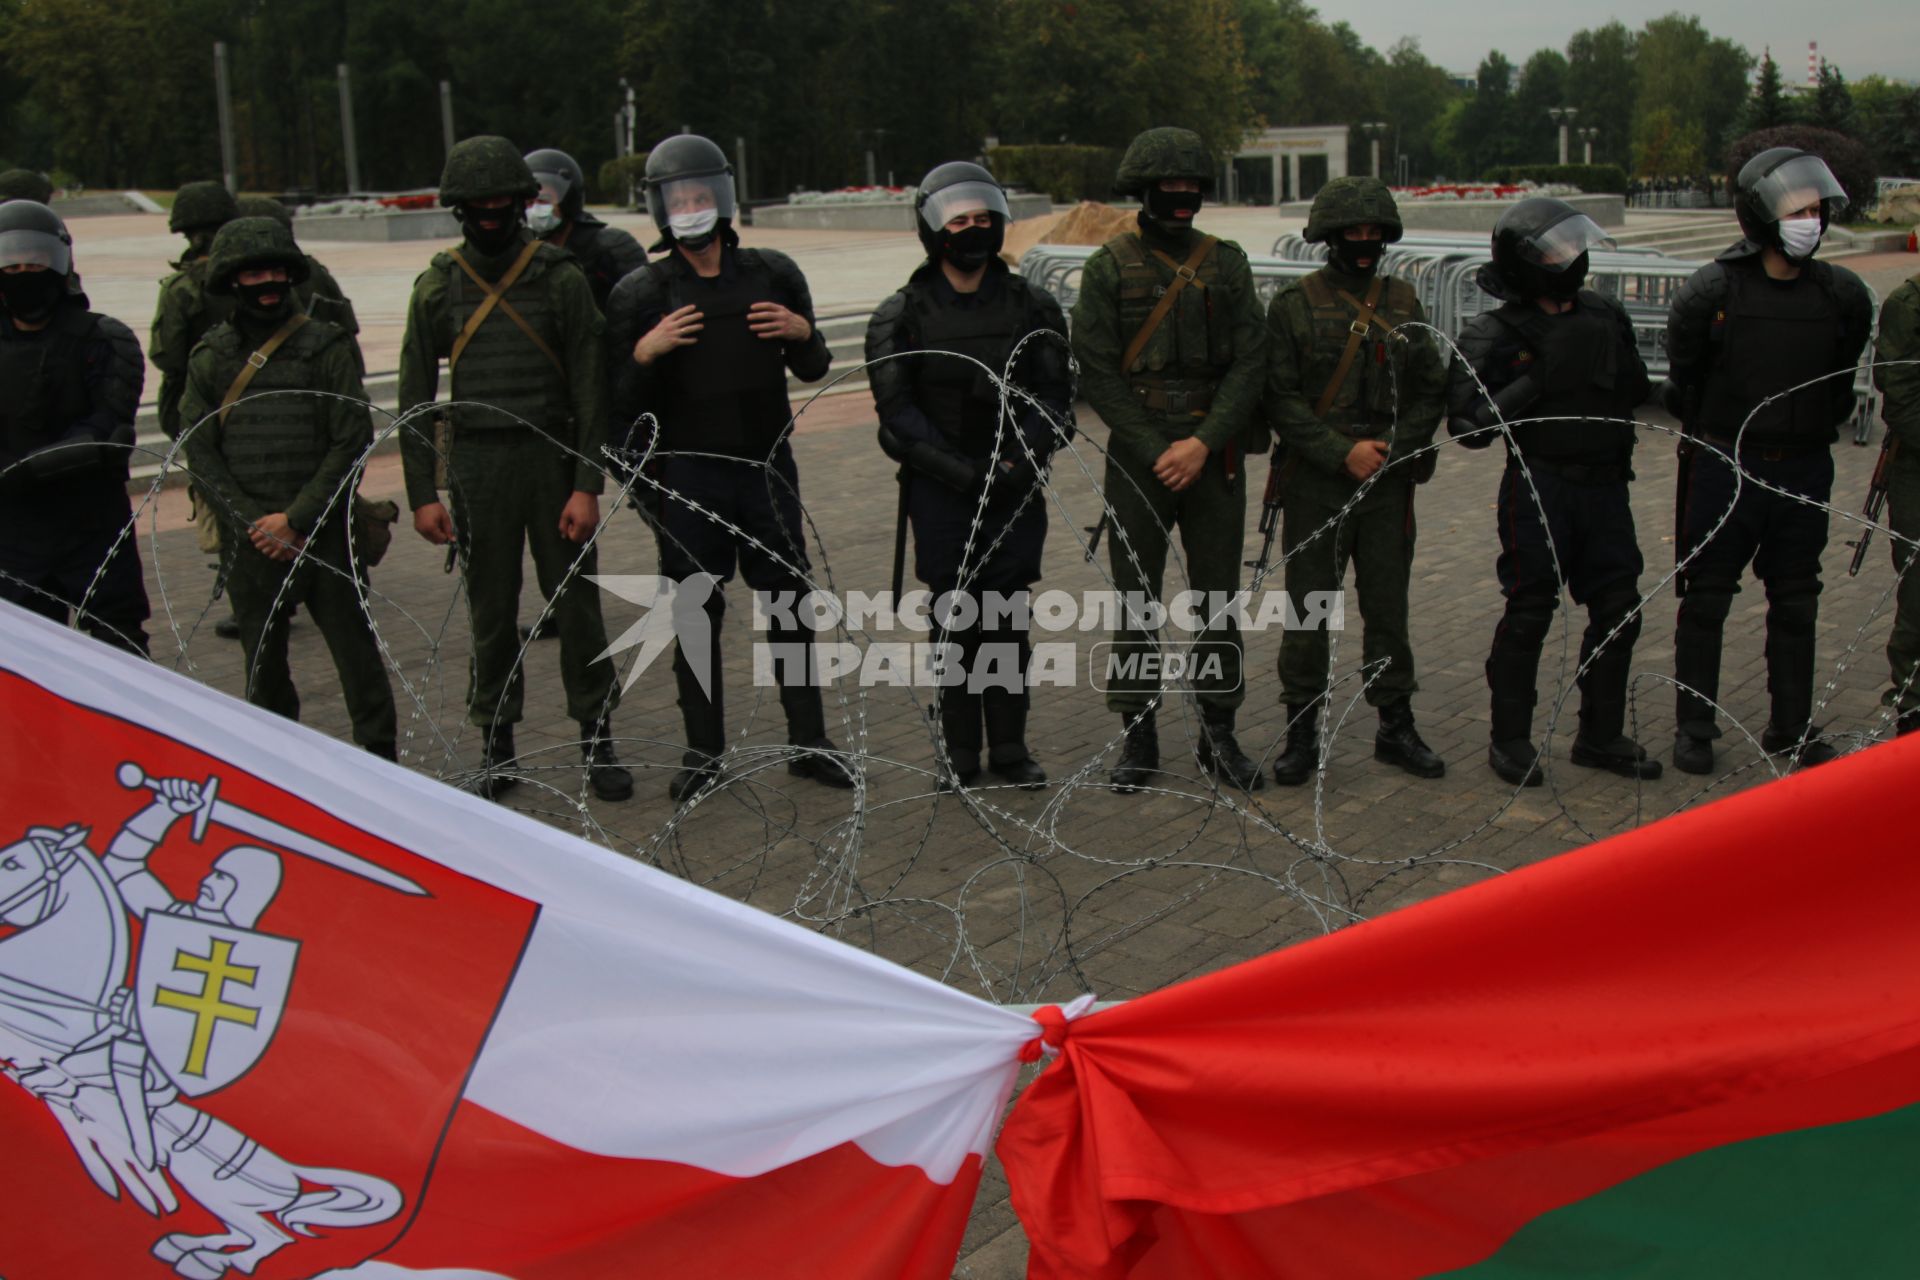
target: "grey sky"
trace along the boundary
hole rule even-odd
[[[1326,20],[1345,19],[1371,45],[1383,52],[1404,35],[1416,35],[1427,57],[1450,70],[1472,70],[1489,49],[1498,49],[1517,65],[1539,47],[1563,49],[1573,32],[1617,18],[1632,29],[1676,9],[1697,15],[1710,33],[1746,44],[1757,57],[1768,43],[1787,80],[1804,80],[1809,39],[1819,41],[1820,52],[1851,81],[1873,73],[1909,81],[1920,79],[1920,8],[1910,0],[1851,0],[1843,4],[1809,3],[1805,0],[1695,0],[1684,7],[1671,0],[1619,0],[1600,6],[1521,0],[1477,0],[1470,4],[1438,4],[1430,0],[1373,0],[1353,6],[1322,2],[1316,6]]]

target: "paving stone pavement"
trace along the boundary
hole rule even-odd
[[[514,806],[692,880],[989,998],[1011,1002],[1060,1001],[1082,991],[1123,1000],[1558,853],[1770,778],[1773,772],[1736,728],[1722,741],[1724,777],[1632,783],[1565,764],[1577,699],[1569,698],[1551,746],[1550,787],[1515,793],[1487,769],[1484,655],[1502,605],[1493,576],[1498,456],[1449,448],[1419,499],[1420,548],[1412,586],[1420,729],[1450,767],[1444,781],[1417,781],[1371,759],[1372,714],[1357,700],[1358,631],[1341,638],[1339,675],[1355,699],[1320,786],[1230,798],[1211,789],[1192,762],[1193,706],[1176,693],[1161,715],[1167,769],[1157,789],[1128,798],[1104,789],[1120,727],[1079,669],[1076,685],[1037,691],[1029,741],[1056,784],[1036,794],[991,787],[960,798],[933,794],[926,690],[829,689],[829,720],[836,743],[865,754],[865,791],[835,792],[786,776],[778,698],[752,685],[746,598],[733,586],[725,644],[734,783],[677,812],[664,793],[679,756],[679,720],[665,657],[636,680],[614,720],[622,754],[636,767],[636,799],[612,806],[586,795],[551,642],[531,645],[521,752],[536,783],[509,794]],[[374,612],[392,657],[406,765],[448,778],[474,765],[479,743],[463,712],[467,637],[458,577],[402,523],[389,559],[373,572]],[[794,437],[817,577],[840,589],[883,590],[889,577],[896,493],[865,394],[823,399],[803,412]],[[1851,742],[1888,731],[1878,706],[1894,579],[1881,541],[1859,579],[1847,579],[1849,527],[1834,523],[1820,623],[1824,721]],[[213,637],[209,574],[186,526],[183,493],[170,489],[143,512],[141,550],[155,604],[155,658],[229,693],[245,687],[239,647]],[[1637,736],[1664,757],[1671,744],[1672,567],[1672,437],[1648,430],[1636,458],[1635,506],[1650,598],[1635,665]],[[1045,589],[1101,590],[1106,578],[1077,548],[1098,515],[1103,427],[1081,406],[1081,439],[1056,464]],[[997,1162],[989,1160],[956,1275],[988,1280],[1024,1275],[1025,1249]],[[1722,701],[1756,738],[1766,719],[1762,593],[1750,578],[1729,625]],[[1249,698],[1240,719],[1242,745],[1269,765],[1285,731],[1275,672],[1279,632],[1248,635]],[[348,724],[319,634],[304,620],[293,628],[293,662],[311,727],[344,738]],[[601,573],[653,573],[654,538],[632,511],[610,511],[601,542]],[[1542,720],[1574,666],[1583,617],[1563,608],[1542,667]],[[1837,446],[1836,506],[1857,511],[1873,464],[1873,450]],[[820,288],[837,256],[860,257],[856,240],[820,235],[801,260]],[[361,488],[370,497],[401,497],[397,458],[376,456]],[[427,247],[400,247],[378,296],[409,283]],[[636,606],[604,596],[610,637],[639,620]],[[1909,259],[1875,264],[1880,292],[1913,268]],[[863,276],[839,291],[868,302],[885,292]],[[399,319],[382,304],[361,311],[378,325]],[[1248,556],[1257,548],[1257,504],[1248,511]],[[540,603],[529,585],[521,613],[531,623]],[[1174,558],[1166,590],[1185,586]]]

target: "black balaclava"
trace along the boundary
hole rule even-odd
[[[999,252],[1004,242],[1004,226],[997,214],[991,227],[970,226],[958,232],[950,232],[943,229],[939,234],[939,250],[942,257],[951,262],[962,272],[969,273],[979,270]]]
[[[267,281],[258,284],[248,285],[235,282],[232,291],[239,309],[247,319],[259,324],[279,324],[291,311],[293,284],[289,281]],[[269,296],[277,297],[272,305],[264,305],[262,300]]]
[[[30,324],[36,324],[48,319],[67,290],[67,277],[51,270],[0,272],[0,296],[9,315]]]
[[[1204,203],[1204,196],[1201,192],[1165,191],[1155,185],[1147,188],[1143,200],[1145,216],[1163,233],[1175,234],[1192,226],[1194,216]]]
[[[470,203],[459,205],[459,214],[464,238],[484,257],[498,255],[515,241],[525,217],[525,207],[516,200],[501,208],[481,208]],[[491,222],[495,224],[491,229],[481,226],[482,222]]]
[[[1527,297],[1543,297],[1560,301],[1572,301],[1584,285],[1589,271],[1589,254],[1584,252],[1562,270],[1552,271],[1540,266],[1525,263],[1521,264],[1521,290]]]
[[[1330,261],[1339,269],[1348,274],[1362,276],[1370,275],[1377,271],[1386,247],[1385,239],[1369,239],[1349,240],[1341,232],[1334,232],[1327,240]],[[1368,260],[1362,265],[1361,259]]]

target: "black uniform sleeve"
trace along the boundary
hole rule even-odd
[[[1018,422],[1029,447],[1043,461],[1072,435],[1071,409],[1074,396],[1072,361],[1064,314],[1056,298],[1046,291],[1022,284],[1029,301],[1028,335],[1022,352],[1021,383],[1044,407],[1045,412],[1026,405]]]
[[[897,357],[917,348],[906,323],[907,291],[903,288],[887,298],[871,316],[864,341],[864,358],[868,364],[868,378],[881,428],[880,439],[883,450],[896,460],[904,460],[906,448],[916,443],[941,444],[938,432],[914,400],[913,361]]]
[[[1724,308],[1730,293],[1725,265],[1715,261],[1699,269],[1683,285],[1670,306],[1667,330],[1670,378],[1676,393],[1667,406],[1681,418],[1685,427],[1696,417],[1712,357],[1710,335],[1714,316]]]
[[[1841,323],[1835,354],[1835,367],[1851,370],[1856,367],[1872,334],[1874,317],[1874,301],[1870,290],[1858,276],[1846,267],[1831,267],[1834,277],[1834,291],[1841,315]],[[1832,378],[1834,423],[1839,426],[1851,418],[1857,407],[1854,376]]]
[[[789,257],[776,251],[757,250],[758,255],[769,271],[788,308],[806,319],[813,331],[805,342],[786,346],[785,356],[788,369],[803,382],[816,382],[825,377],[830,369],[831,357],[827,344],[817,326],[809,287],[801,270]]]
[[[1622,351],[1620,387],[1622,404],[1630,407],[1629,411],[1645,403],[1651,392],[1651,381],[1645,362],[1640,353],[1638,336],[1631,319],[1623,306],[1614,299],[1603,299],[1614,319]]]
[[[606,317],[608,396],[614,445],[640,449],[649,443],[636,435],[635,421],[658,401],[659,385],[656,370],[640,366],[633,358],[635,344],[667,314],[669,294],[659,266],[644,266],[624,276],[609,298]]]

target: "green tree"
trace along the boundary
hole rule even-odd
[[[1653,178],[1686,178],[1701,174],[1707,167],[1703,128],[1697,122],[1681,119],[1672,110],[1662,107],[1643,114],[1637,119],[1633,141],[1636,174]]]
[[[1513,66],[1501,52],[1493,51],[1480,63],[1476,73],[1476,88],[1463,110],[1456,135],[1456,143],[1461,149],[1460,161],[1474,175],[1494,166],[1526,160],[1518,127],[1517,109],[1513,92]]]
[[[1879,76],[1868,76],[1851,85],[1853,99],[1861,121],[1861,136],[1868,145],[1882,175],[1920,177],[1920,87],[1898,84]]]
[[[1464,96],[1443,69],[1426,60],[1415,37],[1404,37],[1389,50],[1381,76],[1383,118],[1393,126],[1391,154],[1406,154],[1411,173],[1430,177],[1441,168],[1438,143],[1439,126],[1448,107]]]
[[[1823,59],[1820,65],[1816,87],[1805,122],[1816,127],[1854,136],[1859,135],[1859,123],[1853,98],[1839,69]]]
[[[1742,128],[1748,132],[1775,127],[1794,122],[1792,104],[1785,94],[1778,65],[1771,57],[1769,48],[1763,52],[1757,77],[1742,120]]]
[[[1514,96],[1514,134],[1520,154],[1513,157],[1515,162],[1543,163],[1558,161],[1558,126],[1550,114],[1550,109],[1572,105],[1567,86],[1569,61],[1555,49],[1540,49],[1530,56],[1521,71],[1519,87]],[[1569,137],[1569,159],[1578,163],[1582,151],[1570,132]],[[1568,124],[1569,130],[1585,123],[1577,113]]]
[[[1746,99],[1752,58],[1740,44],[1710,35],[1696,17],[1676,13],[1647,22],[1636,45],[1635,69],[1638,92],[1635,119],[1636,164],[1651,175],[1640,159],[1642,139],[1659,138],[1677,139],[1697,131],[1700,157],[1718,156],[1735,130]],[[1679,153],[1672,147],[1654,153],[1665,156]],[[1663,112],[1666,118],[1654,124],[1648,121]]]
[[[1600,130],[1593,147],[1596,162],[1630,165],[1636,89],[1635,61],[1639,37],[1616,19],[1602,26],[1577,32],[1568,42],[1566,87],[1568,100],[1578,111],[1577,124]]]

